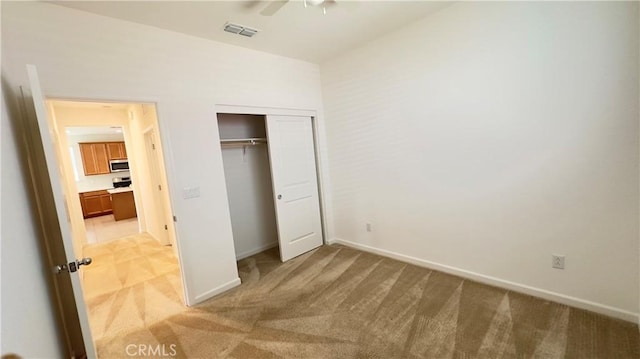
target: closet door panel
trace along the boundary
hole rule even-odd
[[[323,243],[317,182],[317,173],[313,137],[312,121],[310,117],[288,116],[267,116],[267,130],[272,179],[281,259],[285,261],[318,247]]]

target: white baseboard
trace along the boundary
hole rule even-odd
[[[228,290],[241,284],[240,277],[235,279],[201,294],[197,295],[192,302],[187,303],[187,306],[191,306],[202,302],[212,297]]]
[[[240,260],[253,255],[264,251],[274,247],[278,246],[278,242],[277,241],[259,247],[251,250],[236,254],[236,260]]]
[[[638,314],[621,309],[546,290],[496,278],[446,265],[393,252],[354,242],[338,238],[333,238],[326,242],[329,244],[339,244],[376,254],[419,266],[440,271],[486,284],[541,298],[574,307],[591,311],[612,317],[635,323],[640,325],[640,318]]]

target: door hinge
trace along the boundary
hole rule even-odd
[[[165,230],[168,230],[168,225],[165,224],[164,227]]]
[[[155,144],[152,143],[152,149],[155,150],[156,149]]]
[[[161,185],[158,185],[158,189],[161,190],[162,190],[162,189]]]
[[[177,222],[177,216],[174,215],[173,217],[173,221],[176,222]]]

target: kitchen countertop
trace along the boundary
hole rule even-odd
[[[127,192],[132,192],[133,190],[133,188],[129,187],[119,187],[121,188],[117,188],[107,189],[107,192],[110,194],[122,193]]]

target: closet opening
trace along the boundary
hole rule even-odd
[[[323,245],[323,236],[315,145],[313,116],[303,114],[292,114],[286,110],[271,109],[266,114],[255,112],[249,114],[241,112],[218,112],[217,117],[235,249],[237,259],[245,258],[277,246],[278,250],[267,254],[280,256],[280,260],[284,262]]]
[[[278,236],[271,168],[269,153],[265,115],[217,113],[217,117],[231,219],[236,261],[278,246]]]

